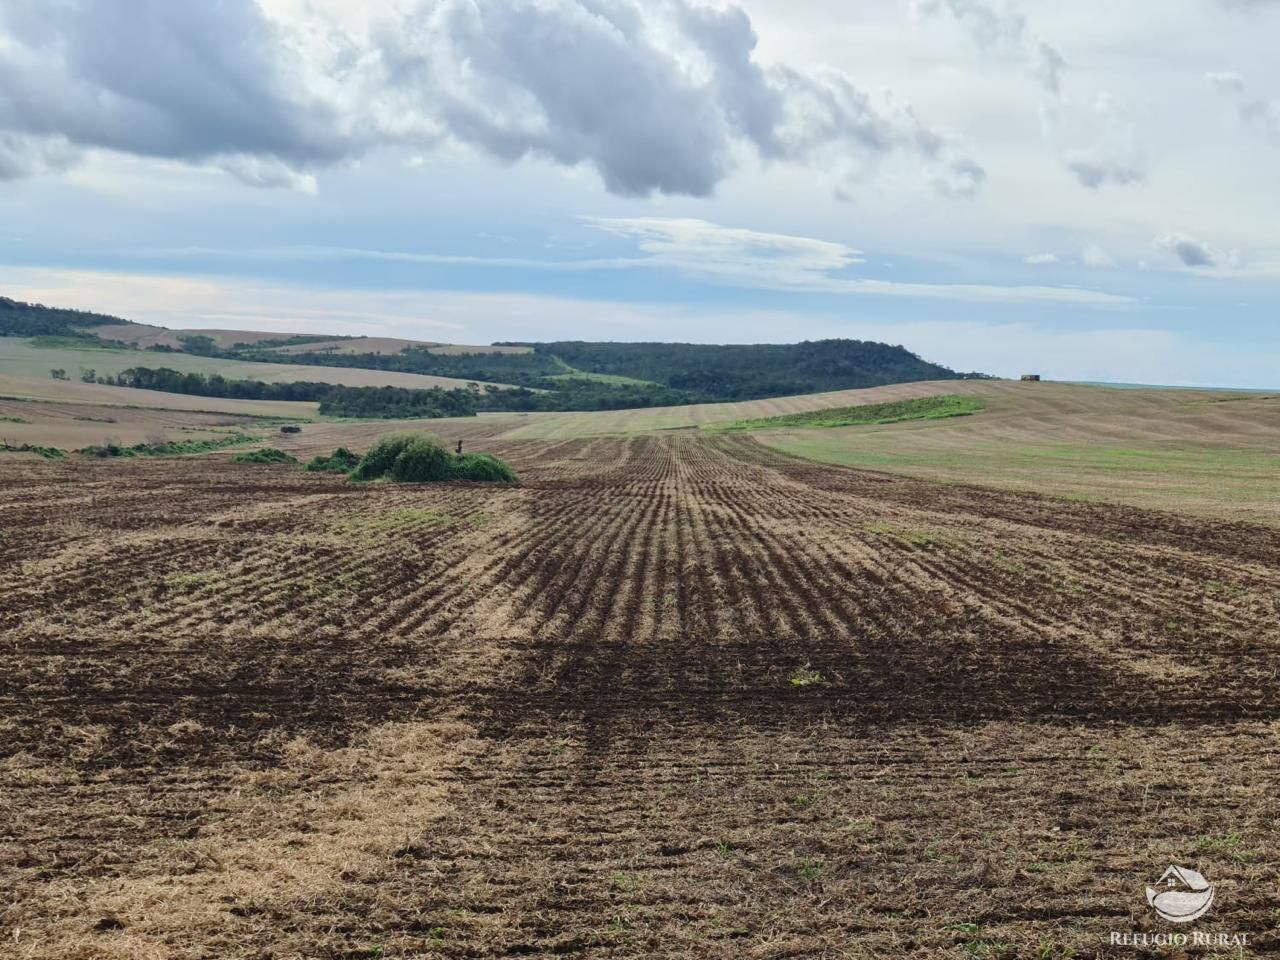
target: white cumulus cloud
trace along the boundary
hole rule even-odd
[[[75,155],[48,147],[92,148],[213,165],[252,185],[314,191],[316,171],[355,160],[382,146],[424,151],[452,141],[507,162],[535,156],[563,165],[591,167],[613,193],[708,195],[752,153],[763,162],[812,166],[847,182],[868,176],[888,154],[909,158],[941,195],[968,196],[983,184],[984,170],[900,102],[860,85],[842,71],[758,60],[753,22],[738,6],[713,7],[689,0],[430,0],[385,10],[364,34],[347,34],[318,14],[294,20],[271,19],[254,0],[178,4],[169,0],[7,0],[0,8],[0,136],[0,176],[12,178],[68,164]]]

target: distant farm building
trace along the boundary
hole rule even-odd
[[[1020,377],[1022,381],[1033,382],[1038,382],[1042,379],[1040,374],[1024,374]]]

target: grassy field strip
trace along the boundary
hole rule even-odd
[[[1114,502],[1257,522],[1280,523],[1280,453],[1262,450],[1218,447],[1122,446],[1115,443],[1058,443],[976,437],[951,432],[948,424],[933,424],[932,430],[876,429],[772,431],[758,433],[759,441],[783,452],[818,462],[892,472],[936,481],[970,483],[1006,489],[1034,491],[1081,500]]]
[[[782,428],[831,428],[858,425],[881,425],[916,420],[935,420],[974,414],[984,409],[982,402],[973,396],[942,395],[933,397],[823,409],[712,425],[711,429],[728,430],[762,430]]]

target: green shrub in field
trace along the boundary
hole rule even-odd
[[[397,433],[384,436],[364,455],[350,473],[350,478],[357,481],[368,481],[382,478],[388,475],[394,462],[407,443],[417,436],[410,433]]]
[[[360,461],[361,457],[344,447],[335,448],[329,456],[317,455],[307,464],[306,469],[312,472],[332,472],[349,473]]]
[[[234,455],[231,460],[238,463],[261,464],[280,464],[285,463],[294,464],[298,462],[296,458],[285,452],[275,448],[263,448],[256,450]]]
[[[349,475],[355,481],[386,479],[402,483],[416,483],[461,480],[484,482],[514,482],[517,478],[509,466],[497,458],[487,454],[472,454],[456,456],[443,448],[431,437],[419,434],[399,433],[382,438],[359,461]]]
[[[517,478],[513,470],[503,461],[489,454],[477,453],[463,455],[455,458],[455,475],[457,479],[481,482],[515,482]]]
[[[438,482],[453,479],[454,469],[453,457],[437,443],[426,437],[414,437],[405,444],[391,466],[388,476],[395,482],[406,483]]]

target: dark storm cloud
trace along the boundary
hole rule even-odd
[[[710,8],[684,0],[428,0],[398,21],[380,24],[368,49],[350,51],[342,76],[305,54],[285,28],[267,18],[253,0],[187,4],[163,0],[8,0],[0,10],[0,35],[10,52],[0,64],[0,129],[13,143],[0,143],[0,176],[18,176],[58,164],[53,144],[76,147],[216,164],[252,184],[297,186],[300,173],[354,159],[375,146],[461,142],[508,162],[533,154],[566,166],[591,165],[615,194],[710,194],[747,152],[770,162],[809,164],[847,174],[864,173],[886,154],[910,156],[943,193],[970,193],[983,181],[982,168],[953,150],[904,107],[877,100],[843,75],[755,61],[756,34],[743,10]]]
[[[192,161],[242,154],[273,159],[293,167],[333,163],[355,152],[359,147],[336,112],[306,91],[299,59],[252,0],[222,0],[218,3],[174,3],[169,0],[8,0],[0,9],[0,34],[11,48],[0,63],[0,129],[34,140],[57,138],[75,145]]]

